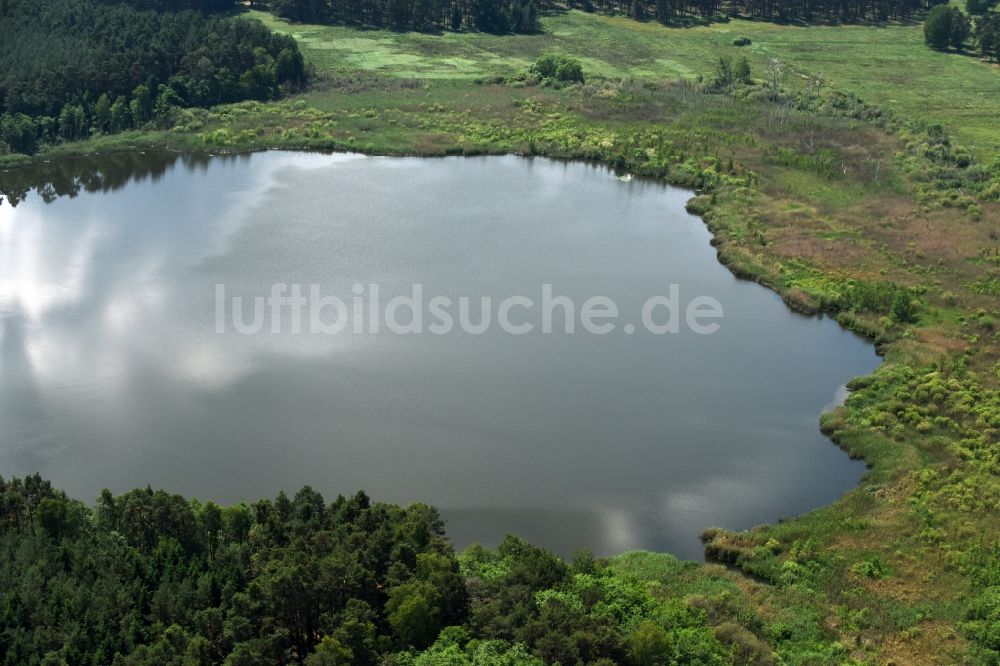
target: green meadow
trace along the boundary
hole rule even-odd
[[[589,76],[646,79],[691,79],[710,76],[720,55],[747,56],[756,77],[764,78],[770,59],[779,59],[785,64],[784,85],[807,86],[811,80],[836,89],[854,92],[868,102],[882,104],[905,117],[941,123],[961,142],[976,146],[987,154],[1000,152],[1000,67],[969,56],[932,51],[924,45],[921,24],[877,26],[793,26],[736,19],[707,26],[672,28],[653,22],[640,23],[629,19],[570,11],[542,18],[543,34],[499,36],[471,33],[420,34],[330,26],[292,25],[265,12],[250,12],[273,29],[294,35],[308,60],[324,72],[368,71],[382,75],[404,78],[467,80],[509,74],[524,68],[539,55],[550,50],[580,58]],[[745,35],[753,41],[749,47],[733,47],[732,40]]]

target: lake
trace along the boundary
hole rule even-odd
[[[457,547],[478,541],[490,546],[512,532],[565,555],[582,546],[602,555],[629,549],[668,550],[682,557],[701,558],[699,535],[708,526],[742,529],[827,504],[857,483],[865,470],[818,432],[819,414],[842,398],[845,381],[870,372],[880,363],[871,344],[826,318],[798,315],[763,286],[735,279],[718,261],[703,222],[683,210],[690,192],[636,179],[625,183],[600,166],[513,157],[412,159],[271,152],[233,158],[183,157],[152,152],[54,163],[0,177],[6,200],[0,206],[0,475],[41,474],[88,503],[106,486],[116,492],[147,485],[222,503],[270,497],[309,484],[329,498],[363,489],[375,499],[396,502],[424,501],[440,508]],[[424,300],[469,298],[468,320],[476,322],[492,307],[493,323],[477,334],[458,326],[431,333],[427,308],[396,307],[393,331],[378,313],[396,296],[412,298],[417,284]],[[311,290],[345,303],[349,313],[313,302],[297,328],[291,309],[263,310],[259,330],[251,330],[253,301],[272,294],[277,285]],[[711,335],[682,321],[676,332],[655,333],[642,323],[644,306],[659,296],[649,320],[677,322],[694,299],[717,304],[723,315]],[[587,299],[600,296],[621,314],[605,334],[584,330],[580,317]],[[545,288],[556,299],[547,333],[540,310]],[[502,330],[497,303],[513,298],[506,319],[520,331]],[[404,332],[420,309],[424,330]],[[567,301],[573,306],[574,332],[566,332]],[[326,316],[323,331],[311,324],[317,311]]]

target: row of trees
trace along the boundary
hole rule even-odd
[[[272,0],[271,7],[276,14],[294,21],[385,27],[404,30],[478,30],[492,32],[531,32],[537,30],[538,12],[568,6],[584,10],[610,14],[623,14],[639,20],[654,19],[668,24],[691,17],[710,19],[724,16],[741,15],[776,21],[837,21],[852,22],[897,20],[909,18],[927,10],[942,0],[568,0],[566,4],[552,0]]]
[[[571,566],[543,550],[510,536],[494,552],[475,548],[458,557],[444,538],[442,522],[434,509],[419,503],[406,508],[372,502],[362,493],[328,503],[309,487],[294,495],[224,508],[145,488],[116,496],[104,490],[93,509],[67,497],[37,476],[0,482],[0,663],[7,665],[58,664],[232,664],[384,665],[475,664],[482,666],[594,663],[650,664],[671,663],[732,664],[732,654],[705,624],[705,613],[682,603],[654,600],[645,581],[622,577],[605,564],[582,555]]]
[[[212,13],[231,11],[236,4],[236,0],[97,0],[105,4],[126,4],[137,9],[161,12],[176,12],[191,10]]]
[[[73,156],[62,157],[56,160],[37,162],[29,169],[10,169],[0,179],[0,204],[15,207],[25,200],[32,191],[48,204],[61,197],[73,197],[82,192],[109,192],[118,190],[130,183],[158,179],[180,161],[188,168],[203,167],[211,160],[219,161],[245,159],[245,155],[223,155],[211,156],[201,153],[178,153],[170,151],[146,150],[141,152],[133,151],[123,151],[79,157]]]
[[[927,10],[941,0],[569,0],[570,6],[589,11],[627,15],[640,20],[652,19],[665,23],[672,23],[692,17],[707,19],[739,15],[772,21],[802,21],[877,22],[910,18]]]
[[[39,142],[79,139],[95,132],[115,132],[169,119],[176,107],[205,106],[248,99],[264,100],[279,97],[285,88],[301,86],[306,77],[304,60],[293,38],[272,33],[261,22],[209,15],[200,11],[159,12],[96,0],[48,0],[44,4],[28,0],[6,0],[0,4],[0,31],[6,40],[0,54],[0,139],[8,149],[31,154]],[[151,2],[143,4],[173,6],[180,2]],[[223,5],[206,3],[207,9]]]
[[[353,25],[404,30],[436,31],[444,29],[481,31],[495,33],[529,33],[538,30],[539,7],[535,0],[272,0],[271,9],[275,14],[294,21]]]

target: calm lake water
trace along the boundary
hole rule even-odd
[[[710,525],[742,529],[821,506],[857,483],[864,470],[819,433],[818,420],[849,378],[872,371],[879,361],[871,345],[826,319],[796,315],[765,287],[735,279],[717,260],[704,224],[683,210],[690,193],[645,181],[622,182],[601,167],[511,157],[406,159],[273,152],[228,159],[183,158],[155,153],[59,163],[30,172],[0,174],[6,200],[0,207],[0,475],[40,473],[76,497],[91,501],[104,486],[117,492],[145,484],[224,503],[272,496],[309,484],[329,497],[362,489],[377,499],[398,502],[425,501],[441,508],[455,545],[492,544],[512,532],[564,554],[585,546],[600,554],[644,547],[700,559],[699,533]],[[543,283],[580,305],[595,294],[612,298],[621,312],[616,329],[607,335],[563,332],[561,310],[555,310],[553,334],[511,335],[494,326],[482,334],[317,333],[217,331],[216,284],[249,303],[277,283],[320,285],[322,292],[349,301],[353,284],[378,284],[383,302],[420,282],[424,296],[471,296],[475,314],[481,298],[522,295],[540,303]],[[639,325],[643,302],[676,284],[682,306],[696,296],[712,296],[725,309],[718,333],[653,335]],[[509,316],[517,322],[533,320],[523,307]]]

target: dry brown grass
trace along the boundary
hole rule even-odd
[[[923,622],[917,626],[917,630],[904,633],[893,633],[880,638],[880,659],[876,662],[884,666],[954,666],[964,662],[962,655],[966,653],[966,642],[950,623],[938,622]]]

